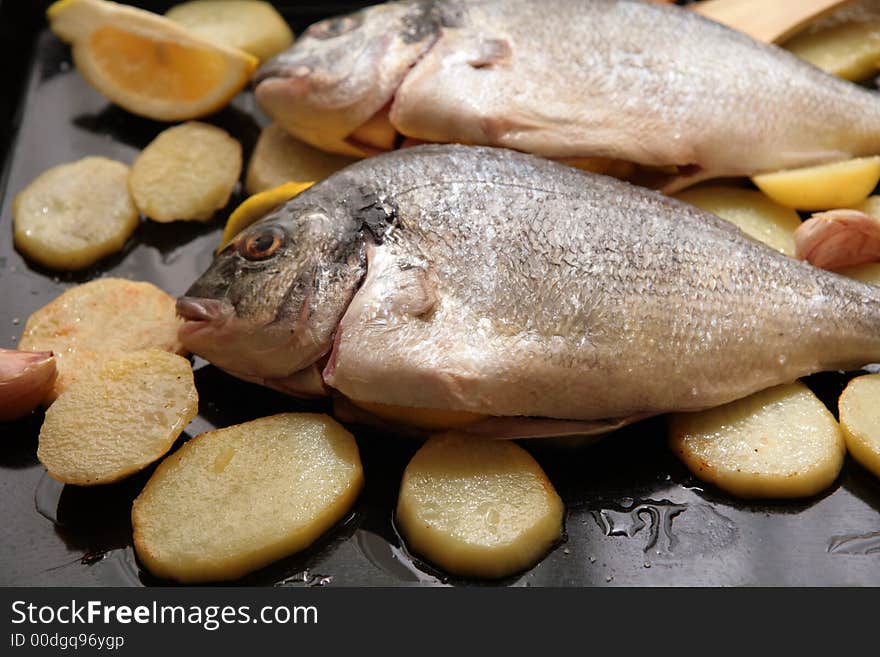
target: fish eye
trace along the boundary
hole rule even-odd
[[[275,254],[285,241],[285,234],[280,228],[274,227],[267,227],[248,236],[238,244],[238,253],[247,260],[257,261],[266,259],[271,257]]]
[[[361,18],[352,16],[343,16],[324,20],[312,25],[307,29],[306,34],[311,37],[319,39],[330,39],[340,36],[353,30],[361,24]]]

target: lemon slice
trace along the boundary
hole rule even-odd
[[[140,9],[102,0],[61,0],[48,8],[47,15],[52,31],[72,46],[73,60],[78,70],[89,83],[115,103],[133,113],[157,120],[170,121],[186,120],[210,114],[225,106],[247,83],[257,64],[256,58],[240,50],[214,44],[192,34],[169,19]]]
[[[219,250],[223,249],[235,236],[247,227],[260,219],[273,209],[312,186],[315,182],[289,182],[276,187],[256,194],[249,197],[236,208],[229,217],[225,226]]]

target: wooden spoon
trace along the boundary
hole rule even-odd
[[[770,43],[782,41],[802,28],[809,22],[816,19],[854,0],[704,0],[689,7],[695,11],[706,17],[748,34],[756,39]]]

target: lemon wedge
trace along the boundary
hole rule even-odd
[[[273,209],[294,197],[314,184],[314,182],[288,182],[274,188],[252,195],[240,204],[230,215],[224,229],[220,246],[217,251],[223,249],[239,233],[247,227],[260,219]]]
[[[169,19],[144,10],[103,0],[60,0],[49,7],[47,14],[51,29],[58,37],[72,45],[73,60],[78,70],[89,83],[116,104],[135,114],[158,120],[169,121],[187,120],[210,114],[222,108],[246,85],[257,64],[256,58],[240,50],[214,44],[189,32]]]

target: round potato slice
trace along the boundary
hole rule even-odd
[[[69,289],[28,318],[18,348],[25,351],[53,351],[58,373],[53,386],[43,403],[50,404],[72,382],[106,360],[122,352],[144,349],[153,347],[176,353],[185,353],[177,337],[177,330],[181,323],[176,314],[175,299],[150,283],[111,278],[102,278]]]
[[[880,157],[875,156],[848,160],[834,163],[757,175],[752,178],[754,184],[769,197],[783,206],[803,210],[817,211],[851,207],[864,201],[877,185],[880,178]]]
[[[536,564],[561,536],[564,506],[539,464],[522,448],[511,442],[490,440],[455,434],[445,434],[430,439],[415,455],[404,472],[397,507],[397,521],[409,548],[449,572],[458,575],[491,578],[505,577]]]
[[[222,46],[238,48],[264,61],[286,49],[293,43],[293,34],[285,21],[270,3],[254,0],[191,0],[174,6],[166,13],[166,17],[183,26],[191,33]]]
[[[280,186],[289,182],[319,181],[354,162],[357,158],[323,152],[292,137],[276,124],[271,124],[262,130],[248,166],[245,185],[247,193],[251,195]]]
[[[861,464],[875,475],[880,477],[880,375],[874,374],[857,377],[851,380],[839,399],[839,413],[841,426],[849,453]]]
[[[722,406],[704,411],[670,415],[670,447],[694,475],[734,495],[745,498],[786,498],[805,497],[817,494],[831,485],[842,467],[845,447],[840,427],[819,399],[802,383],[797,382],[772,388]]]
[[[192,121],[164,130],[147,146],[133,163],[129,180],[129,188],[139,211],[157,222],[169,222],[177,220],[210,220],[216,211],[226,205],[240,175],[242,166],[242,145],[223,130],[208,124]]]
[[[48,410],[39,435],[38,457],[52,477],[62,482],[79,485],[109,484],[137,472],[167,453],[197,411],[198,397],[190,364],[185,358],[157,349],[151,349],[119,355],[105,362],[88,376],[73,382]]]
[[[782,206],[772,201],[760,191],[713,185],[693,188],[677,194],[676,198],[713,213],[738,227],[748,235],[789,256],[795,256],[795,245],[794,232],[802,223],[796,211]]]
[[[349,512],[362,487],[363,475],[357,446],[352,435],[332,419],[322,414],[279,414],[203,434],[188,442],[159,466],[133,505],[132,516],[135,549],[142,562],[154,575],[183,582],[198,582],[234,579],[308,546]]]
[[[79,161],[54,167],[44,172],[16,196],[13,205],[14,240],[16,246],[26,257],[43,266],[59,270],[77,270],[82,269],[113,253],[121,250],[138,224],[138,213],[129,193],[127,184],[129,169],[125,164],[102,157],[87,157]]]

